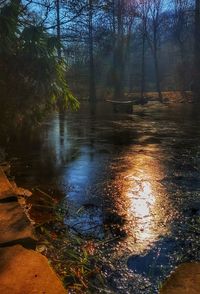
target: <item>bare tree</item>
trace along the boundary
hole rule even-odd
[[[141,104],[145,103],[144,102],[145,83],[146,67],[146,61],[145,57],[146,49],[147,31],[147,27],[149,10],[149,0],[144,0],[139,3],[139,15],[141,19],[141,26],[142,44],[142,51],[141,70],[141,92],[140,96]]]
[[[88,20],[89,42],[89,98],[91,102],[94,102],[96,99],[96,86],[95,75],[94,56],[94,49],[93,30],[93,21],[94,5],[93,0],[89,0],[88,12],[89,22]]]
[[[128,60],[130,56],[130,48],[132,32],[132,29],[136,13],[135,3],[131,1],[126,3],[124,0],[118,0],[113,10],[114,16],[113,14],[113,19],[116,20],[116,24],[114,20],[113,29],[114,37],[113,64],[113,68],[114,66],[113,75],[114,81],[113,85],[114,89],[114,99],[118,100],[123,99],[124,95],[125,77],[125,71],[127,64],[130,66],[130,62]]]
[[[61,31],[60,16],[60,0],[56,0],[55,2],[56,6],[56,28],[57,32],[58,46],[57,52],[58,54],[58,58],[61,59]]]
[[[175,0],[174,3],[174,13],[172,18],[173,26],[172,24],[172,29],[173,39],[177,45],[179,49],[180,55],[180,61],[177,61],[178,74],[179,86],[182,93],[182,96],[185,96],[185,92],[188,88],[187,83],[186,66],[187,68],[187,57],[186,50],[187,40],[189,37],[187,32],[188,22],[189,22],[191,18],[189,12],[189,4],[188,0]]]
[[[164,101],[163,100],[161,89],[160,73],[159,62],[159,53],[160,33],[160,29],[162,21],[162,16],[163,0],[152,0],[149,5],[149,9],[148,28],[148,39],[153,55],[155,72],[156,86],[160,102]]]
[[[113,77],[114,95],[114,99],[118,100],[123,99],[124,94],[123,89],[123,73],[124,69],[123,52],[123,44],[124,46],[123,39],[123,32],[124,18],[123,20],[124,12],[124,0],[117,0],[114,12],[115,12],[114,18],[115,16],[116,20],[116,30],[114,47],[113,54]]]
[[[200,97],[200,0],[195,0],[195,13],[194,32],[194,89],[195,99],[199,101]]]

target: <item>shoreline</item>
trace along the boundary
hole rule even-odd
[[[1,220],[0,229],[1,234],[0,241],[0,253],[1,257],[0,262],[1,269],[0,278],[0,289],[3,294],[26,293],[40,293],[55,294],[53,293],[63,294],[67,293],[61,281],[50,265],[48,259],[43,255],[35,251],[37,242],[37,236],[29,218],[20,203],[19,197],[31,196],[27,195],[28,191],[24,189],[16,187],[14,189],[1,167],[0,168],[0,216]],[[14,283],[10,283],[11,279]],[[25,192],[24,196],[21,195]]]

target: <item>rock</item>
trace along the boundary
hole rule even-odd
[[[20,187],[16,187],[15,189],[15,193],[19,196],[26,197],[31,197],[32,196],[32,192],[26,189]]]
[[[5,175],[1,167],[0,168],[0,200],[6,199],[12,197],[16,197],[16,201],[17,199],[17,197],[12,187],[12,186]]]
[[[63,286],[61,282],[50,266],[49,266],[47,258],[43,256],[39,253],[31,250],[28,250],[17,244],[16,246],[0,249],[0,293],[5,294],[65,294],[67,293]]]
[[[15,194],[18,196],[26,197],[30,197],[32,196],[32,192],[28,190],[21,187],[18,187],[14,181],[9,181]]]
[[[23,245],[28,248],[35,248],[36,244],[36,238],[33,232],[33,228],[28,219],[21,206],[20,206],[18,202],[12,202],[8,203],[0,204],[0,247],[8,246],[17,244],[18,243]]]
[[[162,294],[199,294],[200,292],[200,264],[199,262],[197,263],[186,263],[179,266],[175,271],[167,280],[164,284],[159,293]]]

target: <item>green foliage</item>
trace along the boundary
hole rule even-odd
[[[22,20],[25,16],[25,12],[19,1],[12,1],[0,9],[0,73],[1,109],[4,114],[11,115],[15,114],[21,120],[28,115],[35,119],[35,120],[48,110],[58,108],[65,109],[69,106],[76,109],[78,106],[78,102],[69,89],[67,83],[66,78],[67,68],[65,60],[59,60],[57,57],[58,39],[49,35],[41,25],[24,24]]]
[[[17,33],[18,34],[19,33],[18,26],[20,11],[20,1],[11,1],[11,3],[1,8],[0,13],[0,41],[1,39],[0,46],[0,54],[8,54],[13,52],[16,46]],[[13,45],[15,43],[15,47]]]

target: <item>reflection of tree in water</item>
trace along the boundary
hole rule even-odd
[[[34,186],[42,183],[46,183],[50,184],[50,182],[55,180],[62,175],[62,167],[71,161],[75,160],[78,157],[79,147],[71,135],[70,140],[70,145],[68,142],[66,121],[62,118],[54,117],[53,121],[50,121],[40,127],[32,128],[34,129],[25,129],[16,134],[10,133],[10,144],[8,144],[8,153],[10,157],[14,157],[13,167],[14,171],[13,172],[17,177],[19,176],[20,181],[30,182]]]

